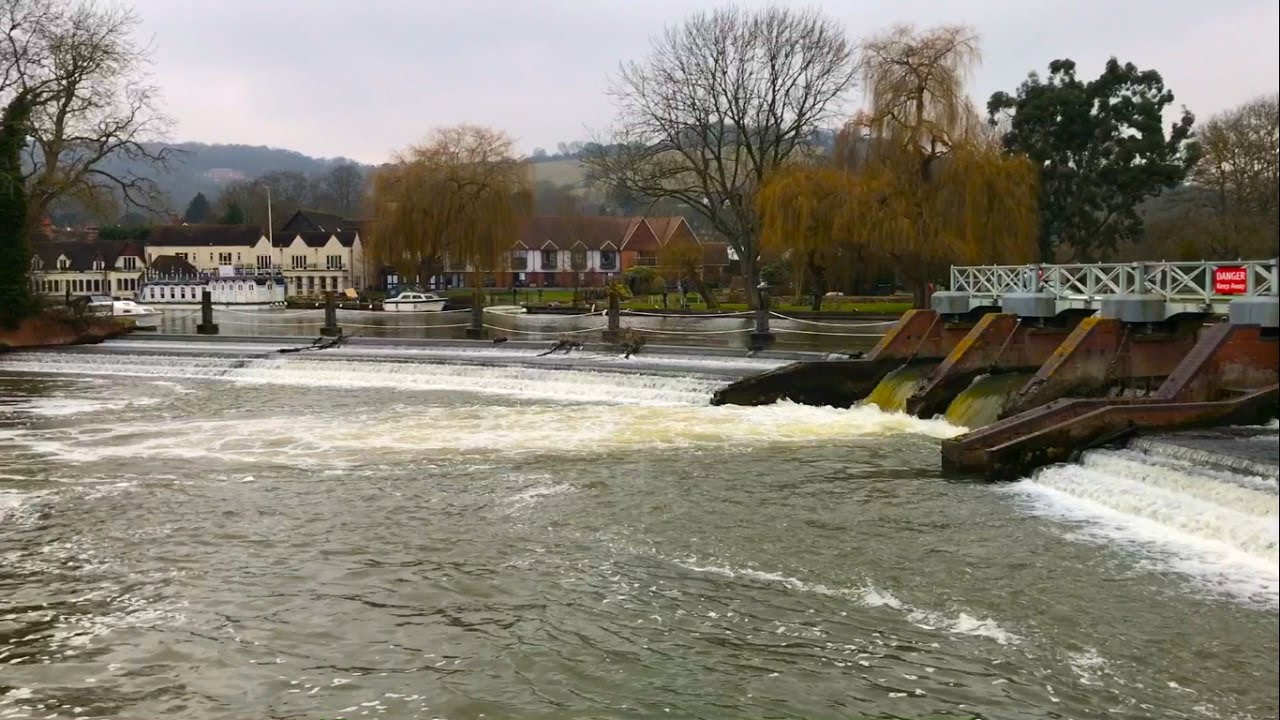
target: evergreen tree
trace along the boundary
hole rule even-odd
[[[1007,129],[1002,138],[1006,150],[1027,155],[1038,169],[1040,198],[1039,250],[1042,262],[1054,262],[1056,248],[1068,245],[1077,259],[1086,260],[1102,256],[1142,237],[1143,223],[1136,209],[1141,202],[1179,184],[1198,160],[1201,149],[1192,138],[1193,114],[1184,109],[1166,135],[1163,119],[1164,110],[1175,100],[1159,73],[1111,58],[1099,78],[1085,82],[1077,77],[1075,62],[1068,59],[1051,61],[1047,79],[1031,73],[1013,95],[998,91],[987,104],[991,124]]]
[[[27,239],[24,235],[27,217],[27,201],[22,175],[21,151],[26,143],[31,107],[26,93],[20,93],[7,106],[0,121],[0,327],[16,327],[32,308],[27,279],[28,261]]]
[[[239,225],[246,222],[244,212],[237,203],[231,202],[227,207],[223,215],[219,218],[219,222],[223,224]]]
[[[202,193],[197,193],[190,202],[184,214],[183,219],[184,223],[194,224],[207,223],[211,218],[213,214],[211,206],[206,196]]]

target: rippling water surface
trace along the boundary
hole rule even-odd
[[[1006,487],[951,483],[939,478],[937,442],[962,430],[942,420],[917,420],[867,407],[842,410],[804,407],[716,408],[705,403],[722,378],[514,368],[423,367],[303,358],[241,364],[214,358],[44,353],[0,358],[0,717],[227,718],[791,718],[1274,718],[1277,710],[1276,503],[1274,477],[1206,476],[1167,460],[1161,469],[1131,451],[1107,452]]]

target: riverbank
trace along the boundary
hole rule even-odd
[[[26,319],[15,329],[0,329],[0,353],[20,349],[32,349],[73,345],[94,344],[130,333],[134,327],[132,323],[121,319],[106,317],[74,317],[67,313],[50,310]]]

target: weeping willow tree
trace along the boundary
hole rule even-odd
[[[923,32],[901,25],[864,44],[859,63],[870,105],[842,129],[834,157],[814,165],[788,167],[770,177],[759,198],[765,244],[789,252],[792,261],[807,264],[807,274],[819,278],[833,265],[885,262],[907,283],[921,304],[927,284],[945,276],[949,264],[1023,262],[1034,258],[1037,221],[1035,170],[1025,157],[1002,154],[994,134],[984,126],[964,89],[969,73],[980,57],[977,37],[965,27],[942,27]]]
[[[423,267],[442,264],[447,269],[466,267],[472,274],[472,287],[481,286],[481,276],[509,269],[509,251],[531,206],[531,185],[529,167],[515,157],[512,139],[501,131],[469,125],[434,130],[425,143],[409,147],[373,177],[371,203],[373,211],[369,247],[372,261],[394,268],[409,277],[419,273]]]

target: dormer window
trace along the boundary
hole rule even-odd
[[[57,262],[57,266],[59,270],[65,271],[70,269],[70,261],[64,257],[60,257]]]
[[[126,256],[122,258],[122,269],[129,271],[137,270],[137,262],[138,258],[134,256]]]
[[[30,263],[30,267],[32,271],[38,271],[42,269],[42,262],[38,256],[33,256]]]
[[[95,259],[92,264],[92,270],[99,271],[104,269],[105,265],[104,261],[100,259]]]

